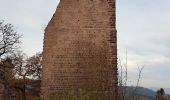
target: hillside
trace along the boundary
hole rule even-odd
[[[170,94],[170,88],[164,88],[164,89],[166,93],[166,94]],[[150,89],[154,90],[152,91],[156,91],[161,88],[154,87],[150,87]]]
[[[128,91],[126,93],[126,95],[129,99],[130,96],[135,95],[135,99],[136,98],[139,100],[155,100],[155,92],[153,90],[146,88],[142,87],[138,87],[135,92],[134,89],[135,91],[135,87],[129,86],[128,87],[124,87],[124,90]]]

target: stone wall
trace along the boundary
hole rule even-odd
[[[117,90],[117,51],[115,19],[115,0],[60,0],[60,3],[56,11],[48,25],[45,31],[44,41],[43,58],[42,84],[41,92],[45,100],[51,99],[59,100],[59,94],[62,94],[64,92],[73,91],[78,96],[80,90],[88,91],[90,100],[93,100],[91,94],[98,95],[103,95],[105,99],[103,100],[116,100]]]
[[[1,81],[0,79],[0,100],[3,100],[4,94],[4,86]]]

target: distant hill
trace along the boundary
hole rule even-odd
[[[147,98],[147,100],[155,100],[155,91],[152,90],[147,88],[141,87],[139,87],[135,93],[137,95]]]
[[[164,88],[164,89],[166,93],[166,94],[170,94],[170,88]],[[160,88],[155,87],[151,87],[149,88],[156,92],[159,88],[160,90]]]
[[[123,87],[127,92],[126,91],[126,96],[132,95],[132,92],[136,99],[137,98],[141,98],[136,100],[155,100],[155,91],[152,90],[147,88],[142,87],[138,87],[135,92],[134,89],[135,91],[135,87],[127,86],[129,87]]]
[[[142,95],[154,98],[155,96],[155,91],[152,90],[147,88],[142,87],[138,87],[137,92],[136,90],[136,94]]]

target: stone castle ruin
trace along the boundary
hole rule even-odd
[[[117,41],[115,19],[115,0],[60,0],[59,4],[56,11],[53,16],[45,30],[44,43],[43,55],[43,59],[42,82],[41,87],[42,98],[45,100],[64,100],[60,98],[66,97],[70,95],[79,98],[82,96],[82,90],[85,96],[90,98],[86,100],[117,100]],[[95,99],[99,97],[101,99]]]

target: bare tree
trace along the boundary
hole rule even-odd
[[[12,63],[14,67],[13,70],[15,74],[15,76],[19,79],[23,80],[22,87],[14,87],[20,89],[23,95],[23,100],[26,100],[26,89],[27,89],[26,87],[28,83],[27,84],[27,80],[33,80],[35,79],[40,80],[41,74],[40,75],[41,67],[41,58],[42,60],[41,56],[42,57],[41,53],[37,53],[37,54],[33,56],[28,58],[25,54],[21,52],[16,52],[18,53],[12,53],[14,54],[10,55],[11,60],[12,58]]]
[[[18,53],[12,53],[14,54],[10,55],[11,60],[12,58],[12,63],[14,67],[13,70],[14,74],[15,72],[15,77],[21,79],[25,82],[26,78],[26,77],[30,76],[29,72],[28,71],[29,68],[26,67],[26,57],[27,59],[26,55],[21,52],[16,52]],[[23,100],[26,100],[26,83],[23,83],[23,86],[19,87],[14,87],[20,89],[23,95]]]
[[[138,67],[138,72],[136,85],[132,92],[131,91],[131,96],[132,100],[136,100],[135,96],[135,92],[136,92],[139,86],[140,81],[142,72],[144,67],[142,66],[143,67]]]
[[[36,54],[31,57],[27,59],[27,65],[25,66],[29,66],[29,67],[31,70],[31,75],[33,79],[35,79],[40,80],[41,76],[42,62],[42,54],[40,53],[38,53]]]
[[[40,79],[41,75],[40,73],[41,69],[42,54],[41,53],[37,53],[37,54],[32,56],[28,58],[24,53],[19,52],[15,53],[9,57],[11,58],[13,62],[12,62],[14,66],[14,71],[17,77],[23,79],[25,76],[25,78],[34,79]]]
[[[19,39],[21,38],[21,34],[20,36],[14,29],[14,26],[11,24],[5,24],[4,21],[0,21],[0,57],[1,57],[6,54],[11,53],[16,50],[19,46],[18,43],[19,45],[20,41]]]
[[[119,76],[118,80],[119,88],[119,96],[120,100],[136,100],[135,96],[135,92],[136,92],[139,86],[140,81],[141,79],[141,75],[144,68],[142,65],[142,67],[138,67],[137,76],[137,80],[136,84],[132,90],[130,90],[126,87],[128,87],[127,83],[129,79],[128,78],[128,64],[127,51],[126,53],[126,57],[125,62],[123,65],[122,62],[119,58]]]

